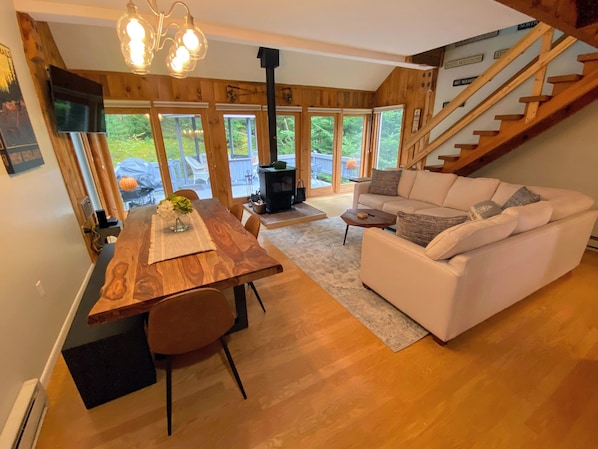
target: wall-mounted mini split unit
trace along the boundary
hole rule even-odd
[[[0,435],[0,449],[33,449],[36,444],[39,432],[48,405],[47,396],[44,387],[40,384],[38,379],[31,379],[24,383],[17,397],[10,414]]]

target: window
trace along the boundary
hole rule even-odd
[[[398,161],[401,139],[401,135],[403,120],[403,105],[390,108],[381,108],[374,111],[376,115],[377,123],[375,165],[376,169],[395,168],[398,166]]]

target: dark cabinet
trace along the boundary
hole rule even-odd
[[[147,344],[144,328],[144,315],[139,315],[90,327],[87,322],[87,316],[100,295],[100,289],[104,283],[106,266],[112,257],[114,250],[114,244],[108,244],[103,247],[81,301],[62,349],[62,354],[86,408],[91,408],[150,385],[156,382],[156,375],[152,357]]]

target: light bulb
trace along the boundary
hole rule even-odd
[[[145,37],[145,31],[143,26],[139,22],[136,18],[132,18],[129,22],[126,27],[126,31],[131,40],[143,40]]]
[[[130,59],[133,64],[138,66],[142,66],[146,64],[144,60],[145,46],[143,42],[139,41],[132,41],[129,43],[130,55]]]
[[[183,46],[177,48],[176,53],[176,59],[179,59],[184,64],[190,60],[190,55],[189,50]]]
[[[184,46],[192,53],[198,50],[200,43],[200,42],[197,36],[192,29],[188,29],[184,34],[182,38]]]

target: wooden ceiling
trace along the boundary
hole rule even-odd
[[[499,3],[503,4],[525,14],[533,17],[583,41],[595,47],[598,47],[598,2],[595,0],[494,0]]]

